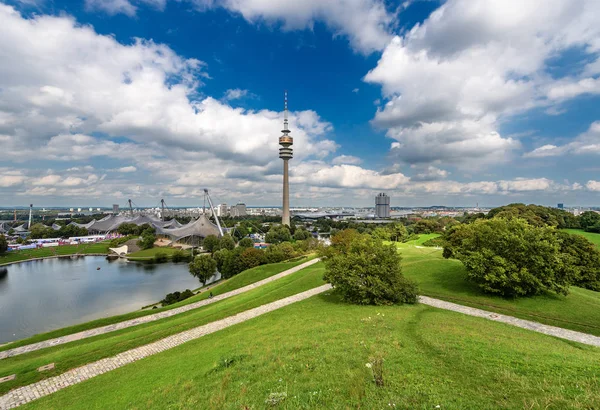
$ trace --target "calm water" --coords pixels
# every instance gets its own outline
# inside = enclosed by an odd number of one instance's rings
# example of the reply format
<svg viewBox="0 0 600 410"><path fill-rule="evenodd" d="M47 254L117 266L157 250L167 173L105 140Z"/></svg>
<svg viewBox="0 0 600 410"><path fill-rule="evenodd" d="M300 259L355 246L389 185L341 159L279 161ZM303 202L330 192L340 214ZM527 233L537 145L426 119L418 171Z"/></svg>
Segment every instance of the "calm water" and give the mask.
<svg viewBox="0 0 600 410"><path fill-rule="evenodd" d="M186 263L148 265L127 262L123 260L108 261L105 257L89 256L75 259L66 258L35 261L0 267L0 343L21 339L36 334L108 316L130 312L160 300L168 293L201 287L199 280L190 275Z"/></svg>

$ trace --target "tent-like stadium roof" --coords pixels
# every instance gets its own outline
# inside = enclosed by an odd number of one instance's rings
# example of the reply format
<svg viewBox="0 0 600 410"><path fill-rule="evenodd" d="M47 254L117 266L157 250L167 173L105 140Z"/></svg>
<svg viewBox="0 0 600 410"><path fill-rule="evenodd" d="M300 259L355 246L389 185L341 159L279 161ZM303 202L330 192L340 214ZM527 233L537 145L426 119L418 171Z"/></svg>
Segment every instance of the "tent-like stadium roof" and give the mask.
<svg viewBox="0 0 600 410"><path fill-rule="evenodd" d="M163 228L157 227L157 234L167 235L172 239L176 241L185 238L194 236L204 238L210 235L221 236L218 227L214 224L203 214L198 219L187 224L176 228Z"/></svg>

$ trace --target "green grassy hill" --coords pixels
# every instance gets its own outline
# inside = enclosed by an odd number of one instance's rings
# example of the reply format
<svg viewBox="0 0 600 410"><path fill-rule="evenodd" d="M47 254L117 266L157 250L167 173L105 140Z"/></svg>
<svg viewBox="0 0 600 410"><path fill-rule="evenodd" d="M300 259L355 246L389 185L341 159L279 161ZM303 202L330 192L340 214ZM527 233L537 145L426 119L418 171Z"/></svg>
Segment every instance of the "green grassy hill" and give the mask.
<svg viewBox="0 0 600 410"><path fill-rule="evenodd" d="M424 306L360 307L341 303L334 294L318 296L196 340L160 354L126 366L34 402L24 408L41 409L188 409L435 409L549 408L562 409L596 408L600 406L600 370L596 364L600 359L600 349L582 346L498 323ZM375 386L372 370L365 366L376 358L383 358L383 387Z"/></svg>
<svg viewBox="0 0 600 410"><path fill-rule="evenodd" d="M98 242L98 243L71 245L64 245L56 247L41 248L7 252L3 255L0 255L0 265L20 261L31 259L55 256L71 255L76 254L107 254L108 252L109 242Z"/></svg>

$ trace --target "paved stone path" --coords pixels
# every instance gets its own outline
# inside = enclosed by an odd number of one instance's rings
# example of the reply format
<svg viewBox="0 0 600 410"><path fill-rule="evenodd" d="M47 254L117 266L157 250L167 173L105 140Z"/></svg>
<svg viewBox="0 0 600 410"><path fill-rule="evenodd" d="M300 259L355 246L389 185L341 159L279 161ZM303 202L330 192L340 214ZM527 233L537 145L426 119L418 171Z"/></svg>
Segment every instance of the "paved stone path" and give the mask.
<svg viewBox="0 0 600 410"><path fill-rule="evenodd" d="M118 330L174 316L203 306L208 305L251 290L289 275L317 263L320 259L316 258L309 261L270 277L238 289L197 302L193 303L177 308L113 324L76 333L57 338L15 348L0 352L0 360L10 357L42 349L112 332Z"/></svg>
<svg viewBox="0 0 600 410"><path fill-rule="evenodd" d="M227 318L203 325L140 347L68 371L58 376L46 379L30 385L15 389L0 398L0 410L12 409L37 399L51 394L67 387L84 381L149 356L162 352L203 336L256 317L329 290L332 285L325 285L255 308L248 310Z"/></svg>
<svg viewBox="0 0 600 410"><path fill-rule="evenodd" d="M580 332L570 330L513 317L466 306L456 304L424 296L419 297L421 303L438 308L457 312L472 316L479 317L511 325L540 333L576 342L593 346L600 347L600 337Z"/></svg>

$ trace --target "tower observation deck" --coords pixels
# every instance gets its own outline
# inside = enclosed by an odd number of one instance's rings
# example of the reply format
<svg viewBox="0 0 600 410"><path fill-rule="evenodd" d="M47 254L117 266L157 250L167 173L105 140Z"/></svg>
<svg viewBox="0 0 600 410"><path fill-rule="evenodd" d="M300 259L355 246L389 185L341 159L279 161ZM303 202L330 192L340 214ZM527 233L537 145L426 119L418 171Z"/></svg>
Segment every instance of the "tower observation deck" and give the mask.
<svg viewBox="0 0 600 410"><path fill-rule="evenodd" d="M287 91L284 92L284 128L282 131L283 135L279 139L279 144L281 147L279 150L279 156L283 161L283 201L282 224L290 226L289 194L289 185L288 164L289 160L293 158L293 150L291 147L293 144L293 139L289 134L291 132L288 127L288 106Z"/></svg>

